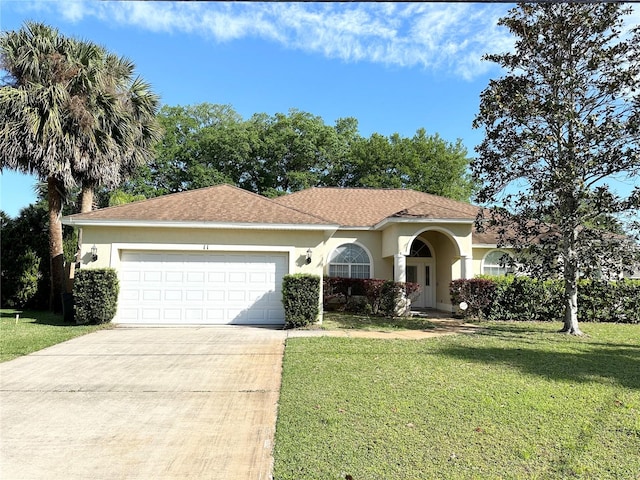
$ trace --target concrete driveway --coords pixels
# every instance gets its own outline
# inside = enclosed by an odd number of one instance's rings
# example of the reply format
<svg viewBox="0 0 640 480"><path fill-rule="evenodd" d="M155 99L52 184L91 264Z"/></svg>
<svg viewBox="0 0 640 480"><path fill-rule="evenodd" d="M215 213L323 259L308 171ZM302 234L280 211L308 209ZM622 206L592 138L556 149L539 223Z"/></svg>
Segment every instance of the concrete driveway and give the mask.
<svg viewBox="0 0 640 480"><path fill-rule="evenodd" d="M267 328L225 326L221 327L153 328L119 328L93 333L0 365L0 478L11 480L30 479L235 479L267 479L271 477L273 440L286 332Z"/></svg>

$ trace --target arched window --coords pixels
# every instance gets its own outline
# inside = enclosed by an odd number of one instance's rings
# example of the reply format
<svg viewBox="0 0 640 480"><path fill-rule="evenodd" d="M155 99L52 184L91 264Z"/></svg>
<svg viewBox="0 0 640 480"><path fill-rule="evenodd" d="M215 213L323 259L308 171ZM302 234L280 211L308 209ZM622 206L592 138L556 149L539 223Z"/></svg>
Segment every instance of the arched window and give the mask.
<svg viewBox="0 0 640 480"><path fill-rule="evenodd" d="M431 258L432 256L431 250L429 248L422 240L416 238L412 243L410 251L409 257L420 257L424 258L425 257Z"/></svg>
<svg viewBox="0 0 640 480"><path fill-rule="evenodd" d="M508 253L498 250L493 250L484 257L482 265L482 273L485 275L506 275L509 271L509 267L505 263L508 261L509 257Z"/></svg>
<svg viewBox="0 0 640 480"><path fill-rule="evenodd" d="M365 249L355 244L343 244L334 250L329 260L329 277L370 278L370 259Z"/></svg>

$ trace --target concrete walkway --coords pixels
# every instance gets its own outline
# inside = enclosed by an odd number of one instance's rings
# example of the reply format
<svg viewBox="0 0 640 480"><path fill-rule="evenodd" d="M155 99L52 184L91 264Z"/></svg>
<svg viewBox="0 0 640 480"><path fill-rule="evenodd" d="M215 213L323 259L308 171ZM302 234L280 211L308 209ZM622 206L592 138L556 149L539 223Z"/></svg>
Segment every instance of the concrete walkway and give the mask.
<svg viewBox="0 0 640 480"><path fill-rule="evenodd" d="M0 478L9 480L36 479L145 479L269 479L272 471L272 447L286 331L246 327L191 327L187 328L119 328L86 335L0 365Z"/></svg>

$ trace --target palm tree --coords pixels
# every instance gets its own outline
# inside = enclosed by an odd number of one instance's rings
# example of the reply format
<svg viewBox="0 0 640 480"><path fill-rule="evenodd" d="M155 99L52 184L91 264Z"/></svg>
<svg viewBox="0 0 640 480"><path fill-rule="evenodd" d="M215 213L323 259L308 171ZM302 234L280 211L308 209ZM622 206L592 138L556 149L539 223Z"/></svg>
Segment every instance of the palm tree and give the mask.
<svg viewBox="0 0 640 480"><path fill-rule="evenodd" d="M81 183L81 212L91 211L94 191L97 186L113 188L118 186L138 168L153 158L152 147L160 137L160 127L156 117L159 106L159 98L151 90L150 86L140 78L133 78L134 66L128 59L110 54L103 50L97 74L99 87L88 91L79 107L83 112L84 117L91 120L91 128L85 131L89 137L87 143L92 146L92 154L80 157L73 165L74 175Z"/></svg>
<svg viewBox="0 0 640 480"><path fill-rule="evenodd" d="M80 184L91 190L97 185L115 185L128 173L150 156L150 145L159 135L155 120L158 99L141 79L131 80L133 65L108 53L102 48L92 43L68 38L59 34L58 30L40 23L27 22L21 30L2 33L0 37L0 65L8 74L0 88L0 169L7 168L35 175L47 183L49 210L49 234L51 269L50 308L59 311L61 295L65 284L61 216L62 207L68 191Z"/></svg>

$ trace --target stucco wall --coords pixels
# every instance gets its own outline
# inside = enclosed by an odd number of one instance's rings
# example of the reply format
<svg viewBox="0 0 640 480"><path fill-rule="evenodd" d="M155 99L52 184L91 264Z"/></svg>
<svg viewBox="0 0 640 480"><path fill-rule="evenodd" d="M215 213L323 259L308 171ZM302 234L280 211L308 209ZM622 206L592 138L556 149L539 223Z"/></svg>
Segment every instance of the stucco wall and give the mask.
<svg viewBox="0 0 640 480"><path fill-rule="evenodd" d="M483 256L489 249L471 248L471 224L400 223L388 226L384 231L358 230L321 231L317 230L300 231L286 230L249 229L128 227L83 226L82 268L112 267L118 269L122 250L228 251L287 252L289 259L289 273L309 273L323 276L328 274L328 260L335 248L346 243L357 243L366 249L371 259L371 277L393 280L394 255L398 253L407 254L411 243L416 236L426 240L433 250L436 283L435 294L436 307L443 310L450 310L449 282L464 275L471 277L479 273ZM472 255L473 259L466 264L473 267L473 272L466 272L460 255ZM98 260L92 263L90 250L94 244L98 250ZM312 263L306 264L307 249L312 250Z"/></svg>
<svg viewBox="0 0 640 480"><path fill-rule="evenodd" d="M476 246L473 250L473 271L475 276L482 274L482 262L487 253L491 251L495 250L495 247L490 246L486 246L480 247Z"/></svg>
<svg viewBox="0 0 640 480"><path fill-rule="evenodd" d="M301 273L322 274L322 254L324 250L325 232L317 231L256 230L242 229L202 229L107 227L85 227L83 229L83 239L81 263L83 268L96 268L107 267L118 268L122 250L154 250L229 251L238 250L260 252L287 252L290 256L289 260L290 268L289 273ZM90 249L94 244L98 249L98 260L92 263ZM307 251L310 247L312 251L312 262L307 265L306 261Z"/></svg>
<svg viewBox="0 0 640 480"><path fill-rule="evenodd" d="M344 244L356 243L364 248L369 254L372 262L371 275L372 278L386 279L391 280L393 276L392 274L393 264L392 260L382 258L382 237L380 232L376 231L352 230L339 230L325 244L324 256L326 265L324 273L328 275L328 262L331 255L336 248Z"/></svg>

